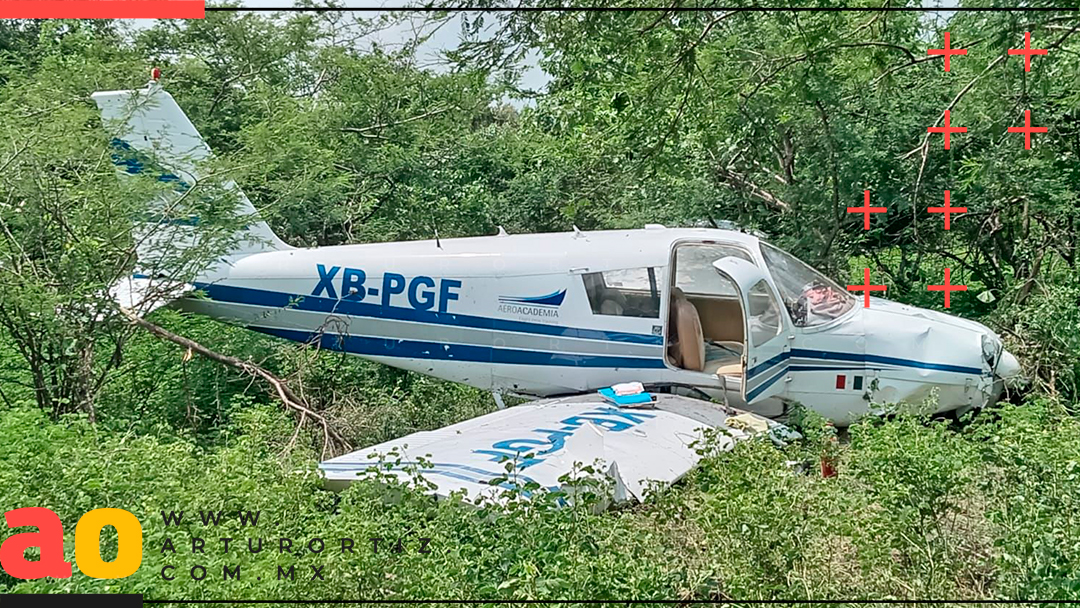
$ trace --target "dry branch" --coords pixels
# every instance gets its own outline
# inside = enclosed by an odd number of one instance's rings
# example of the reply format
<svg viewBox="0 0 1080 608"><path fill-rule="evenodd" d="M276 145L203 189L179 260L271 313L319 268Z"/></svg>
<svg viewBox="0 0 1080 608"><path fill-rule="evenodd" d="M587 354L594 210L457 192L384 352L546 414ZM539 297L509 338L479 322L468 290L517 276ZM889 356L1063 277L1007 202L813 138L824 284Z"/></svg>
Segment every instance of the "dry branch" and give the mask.
<svg viewBox="0 0 1080 608"><path fill-rule="evenodd" d="M785 212L791 211L791 205L768 191L752 182L747 176L724 168L716 168L715 173L719 182L737 191L743 192L766 203L774 209Z"/></svg>
<svg viewBox="0 0 1080 608"><path fill-rule="evenodd" d="M309 418L320 426L323 434L323 445L321 455L324 459L330 454L342 453L352 449L350 443L336 431L322 415L308 407L303 399L293 392L284 380L257 364L214 351L199 343L170 331L144 319L134 312L124 307L118 307L121 313L135 325L146 330L156 336L199 354L209 359L233 368L269 384L284 406L300 415L297 431L291 438L286 450L291 449L298 435L299 429Z"/></svg>

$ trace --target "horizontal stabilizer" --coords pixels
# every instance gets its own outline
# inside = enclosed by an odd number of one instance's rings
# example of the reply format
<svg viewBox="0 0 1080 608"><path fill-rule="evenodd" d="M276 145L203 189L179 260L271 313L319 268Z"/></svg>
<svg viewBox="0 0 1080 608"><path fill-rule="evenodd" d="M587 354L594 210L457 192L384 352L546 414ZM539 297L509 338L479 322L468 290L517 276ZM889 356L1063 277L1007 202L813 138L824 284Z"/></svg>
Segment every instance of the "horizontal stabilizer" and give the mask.
<svg viewBox="0 0 1080 608"><path fill-rule="evenodd" d="M143 316L194 290L195 286L185 283L177 283L173 281L151 279L147 277L131 276L122 279L109 288L109 296L121 307Z"/></svg>
<svg viewBox="0 0 1080 608"><path fill-rule="evenodd" d="M592 466L612 479L612 501L643 500L652 481L666 486L678 480L697 464L701 457L691 444L702 438L703 429L714 427L728 428L725 422L729 416L720 406L692 398L658 394L654 408L620 408L594 394L542 400L502 410L433 431L421 432L334 458L319 465L331 490L343 488L375 467L404 481L418 475L435 485L433 492L441 498L462 490L470 500L491 499L498 501L507 489L521 488L533 481L542 489L572 491L559 479L573 472L575 463ZM720 447L730 449L736 441L748 438L747 425L733 425ZM782 426L761 417L761 424L770 429ZM515 461L515 471L507 474L506 462ZM760 418L740 411L741 418Z"/></svg>

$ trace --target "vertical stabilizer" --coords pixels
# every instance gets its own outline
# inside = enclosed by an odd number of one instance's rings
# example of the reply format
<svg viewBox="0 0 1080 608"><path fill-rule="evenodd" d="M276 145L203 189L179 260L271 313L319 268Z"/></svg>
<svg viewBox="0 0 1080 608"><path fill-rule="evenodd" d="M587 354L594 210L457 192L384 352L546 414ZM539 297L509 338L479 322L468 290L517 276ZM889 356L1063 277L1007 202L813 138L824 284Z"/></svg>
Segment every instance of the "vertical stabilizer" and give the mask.
<svg viewBox="0 0 1080 608"><path fill-rule="evenodd" d="M156 202L159 211L198 182L201 168L213 154L197 130L170 94L155 81L151 81L146 88L136 90L97 92L92 97L101 111L104 125L112 137L113 159L122 173L133 174L152 172L160 181L175 183L175 195ZM140 269L154 268L166 249L176 250L194 241L198 217L165 219L168 214L160 213L137 223L136 236ZM258 217L252 204L234 182L230 180L223 187L235 195L235 214L249 219L247 224L236 236L236 242L226 255L230 260L252 254L291 248L272 232L268 225Z"/></svg>

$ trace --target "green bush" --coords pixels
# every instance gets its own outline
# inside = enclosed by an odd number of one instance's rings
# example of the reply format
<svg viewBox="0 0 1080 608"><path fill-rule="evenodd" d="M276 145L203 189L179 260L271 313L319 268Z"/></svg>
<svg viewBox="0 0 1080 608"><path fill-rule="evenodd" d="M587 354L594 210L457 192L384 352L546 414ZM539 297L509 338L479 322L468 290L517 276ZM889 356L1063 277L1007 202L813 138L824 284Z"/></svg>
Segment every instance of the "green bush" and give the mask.
<svg viewBox="0 0 1080 608"><path fill-rule="evenodd" d="M65 524L67 559L73 559L73 525L84 512L105 506L133 511L144 527L144 561L136 575L115 581L94 581L77 572L69 580L1 581L10 592L140 592L149 598L373 598L638 599L913 598L1080 598L1076 574L1080 558L1080 425L1044 400L996 409L959 428L913 416L867 420L851 428L851 442L839 444L839 476L822 479L816 465L817 448L797 443L781 450L764 440L740 443L732 452L712 452L683 482L654 493L643 505L598 512L586 503L560 508L554 496L518 497L504 506L473 506L456 499L438 501L409 487L384 480L361 481L340 495L322 490L315 471L316 455L303 447L281 456L293 425L278 409L245 401L234 402L233 431L221 435L217 446L200 446L191 439L106 432L75 415L54 423L33 406L0 411L0 503L8 508L43 506L56 510ZM220 526L203 526L198 511L226 512ZM244 527L235 517L238 511L260 511L258 526ZM160 512L184 510L183 525L165 526ZM278 566L295 566L296 580L276 580ZM207 569L206 581L191 581L190 568L198 563ZM192 536L206 539L206 555L191 553ZM249 554L246 538L265 539L262 553ZM279 554L278 538L293 538L292 553ZM240 567L240 580L222 580L225 567ZM326 549L315 555L304 544L321 537ZM341 553L340 538L354 539L354 553ZM103 555L115 553L115 539L105 535ZM176 581L162 581L161 569L172 564ZM326 581L310 580L312 566L322 567ZM226 555L219 537L235 538ZM429 538L430 553L420 553L422 538ZM162 552L167 537L177 551ZM376 553L370 538L383 538Z"/></svg>

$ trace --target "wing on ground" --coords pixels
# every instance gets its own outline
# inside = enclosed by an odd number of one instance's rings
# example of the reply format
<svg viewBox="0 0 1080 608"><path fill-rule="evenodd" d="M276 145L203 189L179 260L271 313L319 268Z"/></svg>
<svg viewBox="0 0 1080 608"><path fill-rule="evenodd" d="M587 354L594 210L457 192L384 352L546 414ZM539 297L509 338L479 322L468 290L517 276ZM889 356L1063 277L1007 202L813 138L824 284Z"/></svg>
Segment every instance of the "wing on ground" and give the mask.
<svg viewBox="0 0 1080 608"><path fill-rule="evenodd" d="M667 485L677 481L699 462L701 456L694 447L706 428L728 428L728 436L720 438L720 448L727 449L756 432L786 430L782 425L764 418L688 397L656 394L656 402L647 408L619 407L594 394L542 400L501 410L433 431L420 432L334 458L320 464L328 488L341 489L375 466L405 481L416 474L434 485L433 493L443 498L456 491L463 491L469 499L498 498L506 488L523 487L530 481L545 489L564 489L564 476L573 472L576 464L595 465L614 482L614 502L643 500L651 482ZM508 474L505 463L513 461L515 470Z"/></svg>

